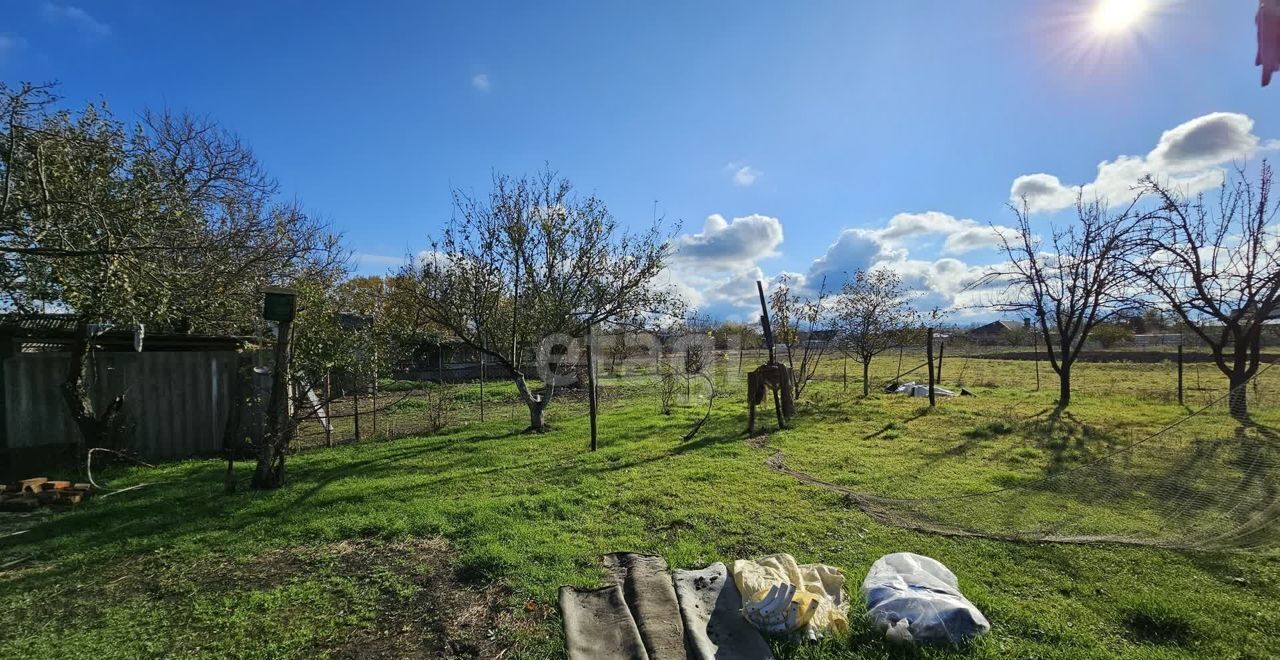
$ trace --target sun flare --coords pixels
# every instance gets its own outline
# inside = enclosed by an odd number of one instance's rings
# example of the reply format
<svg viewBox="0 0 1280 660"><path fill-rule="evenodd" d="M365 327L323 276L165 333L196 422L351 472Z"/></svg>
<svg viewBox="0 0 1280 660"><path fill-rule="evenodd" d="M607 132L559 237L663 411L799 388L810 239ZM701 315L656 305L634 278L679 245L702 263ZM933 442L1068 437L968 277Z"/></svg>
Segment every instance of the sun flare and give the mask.
<svg viewBox="0 0 1280 660"><path fill-rule="evenodd" d="M1097 34L1110 35L1128 32L1136 26L1149 12L1152 4L1151 0L1098 0L1092 15L1092 28Z"/></svg>

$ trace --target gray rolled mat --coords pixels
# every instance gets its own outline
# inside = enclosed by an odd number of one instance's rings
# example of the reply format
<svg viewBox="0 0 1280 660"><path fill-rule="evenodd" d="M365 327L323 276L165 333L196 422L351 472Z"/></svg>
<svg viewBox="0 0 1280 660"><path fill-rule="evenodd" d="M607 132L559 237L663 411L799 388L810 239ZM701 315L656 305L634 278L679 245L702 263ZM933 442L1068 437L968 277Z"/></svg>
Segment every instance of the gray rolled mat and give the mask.
<svg viewBox="0 0 1280 660"><path fill-rule="evenodd" d="M640 637L639 632L625 601L621 587L616 584L601 589L582 590L567 586L561 587L559 593L559 603L563 617L567 657L571 660L650 660Z"/></svg>
<svg viewBox="0 0 1280 660"><path fill-rule="evenodd" d="M683 626L678 603L666 561L662 557L640 555L629 553L613 553L602 557L604 566L614 579L615 584L620 585L650 660L685 660L686 654Z"/></svg>
<svg viewBox="0 0 1280 660"><path fill-rule="evenodd" d="M700 570L679 570L674 572L675 588L690 649L689 657L695 660L769 660L774 657L762 634L741 616L742 600L735 583L723 563L718 562Z"/></svg>

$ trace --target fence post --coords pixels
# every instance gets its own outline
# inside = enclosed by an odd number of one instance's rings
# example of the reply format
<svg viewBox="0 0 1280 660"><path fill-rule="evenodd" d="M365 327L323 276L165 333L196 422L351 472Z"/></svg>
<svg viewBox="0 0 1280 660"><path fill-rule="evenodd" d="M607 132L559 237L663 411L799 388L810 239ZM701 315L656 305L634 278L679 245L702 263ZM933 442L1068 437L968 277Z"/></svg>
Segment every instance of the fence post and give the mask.
<svg viewBox="0 0 1280 660"><path fill-rule="evenodd" d="M325 378L324 408L325 424L325 437L326 447L333 448L332 431L331 400L331 375L329 371L326 371Z"/></svg>
<svg viewBox="0 0 1280 660"><path fill-rule="evenodd" d="M847 387L848 383L847 378L847 354L842 356L842 364L843 372L842 376L843 384L843 391L847 393Z"/></svg>
<svg viewBox="0 0 1280 660"><path fill-rule="evenodd" d="M360 411L359 404L361 387L357 386L354 389L354 395L353 399L354 407L354 425L355 439L357 442L361 440Z"/></svg>
<svg viewBox="0 0 1280 660"><path fill-rule="evenodd" d="M945 347L945 342L940 342L939 345L937 367L937 382L942 383L943 362Z"/></svg>
<svg viewBox="0 0 1280 660"><path fill-rule="evenodd" d="M588 324L587 329L587 352L588 388L590 424L590 436L591 440L590 451L595 452L597 447L597 400L595 368L593 356L594 350L594 338L592 325Z"/></svg>
<svg viewBox="0 0 1280 660"><path fill-rule="evenodd" d="M484 350L486 343L482 338L482 349L480 355L480 382L479 386L480 402L480 421L485 422L485 403L484 394L485 372L485 354Z"/></svg>
<svg viewBox="0 0 1280 660"><path fill-rule="evenodd" d="M1178 401L1180 405L1184 405L1184 363L1183 346L1180 342L1178 346L1177 357L1177 385Z"/></svg>
<svg viewBox="0 0 1280 660"><path fill-rule="evenodd" d="M1033 332L1033 349L1035 364L1036 386L1036 392L1040 391L1041 387L1040 370L1040 359L1038 333Z"/></svg>
<svg viewBox="0 0 1280 660"><path fill-rule="evenodd" d="M934 392L935 380L935 367L933 359L933 341L934 331L931 326L927 331L926 359L928 364L928 371L929 383L928 390L929 404L931 408L936 406L935 391Z"/></svg>

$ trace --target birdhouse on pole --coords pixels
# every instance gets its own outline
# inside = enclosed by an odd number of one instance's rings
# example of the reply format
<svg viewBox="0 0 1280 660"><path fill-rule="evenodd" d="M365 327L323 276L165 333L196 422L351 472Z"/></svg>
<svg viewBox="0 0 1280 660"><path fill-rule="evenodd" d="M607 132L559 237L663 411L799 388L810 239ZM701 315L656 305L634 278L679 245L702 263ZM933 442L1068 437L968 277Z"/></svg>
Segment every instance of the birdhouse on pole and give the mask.
<svg viewBox="0 0 1280 660"><path fill-rule="evenodd" d="M274 321L285 323L293 320L296 312L296 292L292 289L280 287L263 287L262 291L264 295L263 316L265 320Z"/></svg>

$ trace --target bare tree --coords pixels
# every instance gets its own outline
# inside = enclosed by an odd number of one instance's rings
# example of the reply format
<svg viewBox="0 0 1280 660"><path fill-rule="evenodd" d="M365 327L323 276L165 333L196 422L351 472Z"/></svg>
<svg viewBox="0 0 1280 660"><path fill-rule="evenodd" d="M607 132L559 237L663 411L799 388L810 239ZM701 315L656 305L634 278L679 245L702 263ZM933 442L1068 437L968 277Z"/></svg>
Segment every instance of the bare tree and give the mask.
<svg viewBox="0 0 1280 660"><path fill-rule="evenodd" d="M853 281L845 283L835 301L834 324L837 344L845 355L851 357L862 366L863 396L869 395L869 365L875 356L899 344L902 338L920 323L919 313L911 306L911 298L904 289L900 275L886 268L878 268L870 271L858 270Z"/></svg>
<svg viewBox="0 0 1280 660"><path fill-rule="evenodd" d="M638 235L622 231L602 200L594 196L577 197L569 181L548 170L531 177L494 176L492 192L482 198L454 191L455 216L432 242L430 252L409 268L418 281L418 299L424 316L473 349L487 354L508 370L530 414L529 431L546 431L543 413L554 392L554 379L544 380L541 394L531 390L521 357L528 350L582 335L590 324L640 328L649 316L670 313L679 303L673 291L654 284L672 250L669 237L662 234L658 223Z"/></svg>
<svg viewBox="0 0 1280 660"><path fill-rule="evenodd" d="M1127 277L1127 261L1134 248L1134 229L1140 217L1135 211L1138 198L1118 212L1112 212L1103 201L1086 202L1078 196L1076 207L1077 221L1064 228L1049 225L1047 246L1032 228L1029 207L1025 200L1021 207L1010 206L1019 221L1014 231L1001 233L1001 245L1010 261L991 270L974 286L1006 285L1002 295L992 302L996 309L1033 317L1044 340L1048 359L1060 382L1058 409L1066 408L1070 404L1072 368L1093 329L1123 311L1134 307L1134 291Z"/></svg>
<svg viewBox="0 0 1280 660"><path fill-rule="evenodd" d="M1149 286L1151 293L1208 346L1217 367L1230 381L1229 407L1232 415L1244 420L1248 415L1246 383L1258 372L1264 323L1277 317L1280 306L1280 238L1273 223L1280 206L1272 197L1272 166L1264 160L1257 184L1250 181L1242 168L1222 184L1214 201L1202 195L1190 197L1151 177L1144 178L1142 188L1157 200L1157 207L1142 236L1143 251L1134 261L1134 269Z"/></svg>
<svg viewBox="0 0 1280 660"><path fill-rule="evenodd" d="M769 294L769 305L772 316L773 333L776 342L783 343L786 347L787 364L792 376L795 397L799 399L808 382L813 378L830 343L826 337L831 313L827 303L829 295L825 288L825 277L820 284L815 297L804 296L792 289L789 276L785 274L780 276ZM799 353L799 363L795 361ZM796 345L800 344L798 352Z"/></svg>

